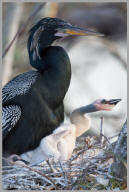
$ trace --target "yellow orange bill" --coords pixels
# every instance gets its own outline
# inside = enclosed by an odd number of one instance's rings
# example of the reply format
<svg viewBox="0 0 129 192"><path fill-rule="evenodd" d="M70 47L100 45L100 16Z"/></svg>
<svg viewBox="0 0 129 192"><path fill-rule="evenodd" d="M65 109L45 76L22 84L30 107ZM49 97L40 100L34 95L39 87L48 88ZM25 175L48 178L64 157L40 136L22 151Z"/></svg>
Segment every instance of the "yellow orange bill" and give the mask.
<svg viewBox="0 0 129 192"><path fill-rule="evenodd" d="M79 28L80 27L75 27L71 25L69 25L65 26L63 29L61 28L60 27L55 35L58 36L63 36L61 37L66 36L72 35L85 36L104 36L104 35L98 32L92 30Z"/></svg>

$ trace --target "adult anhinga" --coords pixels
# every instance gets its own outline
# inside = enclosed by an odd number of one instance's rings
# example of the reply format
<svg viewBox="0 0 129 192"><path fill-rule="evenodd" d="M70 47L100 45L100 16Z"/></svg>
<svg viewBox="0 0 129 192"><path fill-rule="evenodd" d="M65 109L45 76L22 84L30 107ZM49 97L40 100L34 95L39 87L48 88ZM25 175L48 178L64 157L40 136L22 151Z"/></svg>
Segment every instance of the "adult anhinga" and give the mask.
<svg viewBox="0 0 129 192"><path fill-rule="evenodd" d="M28 41L28 51L29 55L30 63L36 70L32 70L19 75L14 78L3 87L2 93L3 109L2 113L3 117L2 125L3 125L2 131L3 135L3 153L6 157L11 154L21 154L27 151L32 150L38 146L42 138L48 135L63 122L64 118L64 111L63 100L69 86L71 77L71 66L69 58L66 52L62 47L56 46L51 46L54 41L65 36L72 35L101 35L101 34L88 30L84 30L80 28L75 27L68 23L60 19L56 18L42 18L30 31Z"/></svg>
<svg viewBox="0 0 129 192"><path fill-rule="evenodd" d="M53 131L53 134L50 135L43 138L40 143L40 146L33 152L32 157L30 161L31 164L36 164L41 162L41 161L49 159L50 157L54 157L55 162L56 161L61 160L67 160L71 157L73 150L75 146L76 138L80 136L87 131L90 127L90 119L87 115L87 113L90 113L103 110L104 111L111 111L117 103L121 101L121 99L115 99L107 100L103 99L99 99L88 105L76 109L71 113L70 118L71 123L62 125Z"/></svg>

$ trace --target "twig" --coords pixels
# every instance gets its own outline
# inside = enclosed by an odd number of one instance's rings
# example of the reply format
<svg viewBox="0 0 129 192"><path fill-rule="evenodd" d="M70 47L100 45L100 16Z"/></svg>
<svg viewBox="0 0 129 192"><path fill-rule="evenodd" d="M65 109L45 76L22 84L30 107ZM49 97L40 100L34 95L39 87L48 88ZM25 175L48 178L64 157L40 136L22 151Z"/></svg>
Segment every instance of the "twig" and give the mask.
<svg viewBox="0 0 129 192"><path fill-rule="evenodd" d="M47 164L49 165L50 169L54 174L55 170L51 164L50 164L49 160L50 159L46 160Z"/></svg>
<svg viewBox="0 0 129 192"><path fill-rule="evenodd" d="M100 117L101 121L100 126L100 137L101 147L103 147L104 139L103 134L104 136L103 123L104 118L102 117Z"/></svg>
<svg viewBox="0 0 129 192"><path fill-rule="evenodd" d="M57 189L57 187L54 182L54 181L44 174L37 170L33 168L26 165L23 165L23 164L11 161L5 158L10 164L14 165L18 165L28 169L37 173L45 178L52 184L54 184L52 185L56 188L54 189Z"/></svg>
<svg viewBox="0 0 129 192"><path fill-rule="evenodd" d="M28 18L24 24L20 27L12 40L9 44L5 49L2 55L2 58L6 55L8 51L11 47L16 39L17 38L18 38L22 35L25 30L27 26L30 21L31 20L32 20L39 11L44 7L45 3L41 3L41 4L36 6L36 7L32 13Z"/></svg>
<svg viewBox="0 0 129 192"><path fill-rule="evenodd" d="M104 153L106 152L101 150L103 149L100 146L100 151L95 155L84 152L88 149L92 149L96 143L94 143L94 145L87 146L79 151L78 154L68 161L61 162L60 164L49 161L52 165L56 169L59 171L55 172L50 171L50 167L45 160L42 166L34 167L32 168L19 164L23 167L18 167L12 166L12 172L11 170L7 168L7 170L3 169L3 184L5 189L13 189L11 188L20 189L30 189L51 190L55 187L56 189L61 190L71 190L73 185L79 182L80 182L83 178L85 183L87 177L83 177L86 175L93 174L96 176L100 174L101 175L105 175L106 177L113 178L119 181L122 181L121 178L113 177L109 175L108 177L108 168L111 163L108 159L112 159L113 155L109 153ZM83 161L82 159L76 160L71 163L72 159L76 159L81 153L84 153ZM48 180L49 178L49 182L44 182L45 178ZM53 188L53 182L56 186L57 187L54 186ZM98 143L98 140L95 141ZM79 186L76 188L79 189ZM107 162L106 164L105 166L105 162ZM38 186L37 184L39 184L39 188ZM39 175L35 174L38 173ZM43 172L44 174L41 173ZM52 183L51 181L52 178Z"/></svg>
<svg viewBox="0 0 129 192"><path fill-rule="evenodd" d="M99 171L98 170L94 170L94 172L95 172L108 177L108 178L113 179L120 181L124 181L124 179L113 176L110 175Z"/></svg>
<svg viewBox="0 0 129 192"><path fill-rule="evenodd" d="M111 144L109 140L109 138L107 138L103 133L102 135L106 140L109 144Z"/></svg>
<svg viewBox="0 0 129 192"><path fill-rule="evenodd" d="M60 166L64 176L65 182L66 187L68 184L68 180L67 175L62 166L61 162L59 161Z"/></svg>
<svg viewBox="0 0 129 192"><path fill-rule="evenodd" d="M76 155L77 156L71 157L71 159L69 161L70 163L78 158L78 156L79 156L85 152L87 150L92 148L93 146L93 149L95 145L95 149L96 148L96 144L98 144L98 142L97 140L94 144L94 145L89 145L87 148L87 146L83 149L79 151Z"/></svg>
<svg viewBox="0 0 129 192"><path fill-rule="evenodd" d="M75 155L77 156L75 156L70 159L70 163L74 160L78 158L78 156L85 152L88 148L89 147L86 147L80 151Z"/></svg>
<svg viewBox="0 0 129 192"><path fill-rule="evenodd" d="M118 137L119 133L115 135L107 138L110 139L108 140L115 138L113 137Z"/></svg>

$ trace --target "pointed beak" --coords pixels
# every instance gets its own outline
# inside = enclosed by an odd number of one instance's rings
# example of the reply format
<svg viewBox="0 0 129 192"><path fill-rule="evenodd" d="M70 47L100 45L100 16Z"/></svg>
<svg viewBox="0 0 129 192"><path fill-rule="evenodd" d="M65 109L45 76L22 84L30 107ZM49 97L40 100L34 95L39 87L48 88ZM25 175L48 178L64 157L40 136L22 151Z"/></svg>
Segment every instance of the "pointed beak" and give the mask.
<svg viewBox="0 0 129 192"><path fill-rule="evenodd" d="M121 101L121 99L113 99L106 102L108 103L106 104L115 105Z"/></svg>
<svg viewBox="0 0 129 192"><path fill-rule="evenodd" d="M84 29L77 27L72 26L70 25L66 25L68 26L64 26L64 28L58 28L57 30L57 34L56 32L55 36L60 36L61 37L73 35L82 36L105 36L102 34L88 29Z"/></svg>
<svg viewBox="0 0 129 192"><path fill-rule="evenodd" d="M115 106L115 105L121 101L121 99L113 99L109 100L103 100L98 103L95 104L96 108L96 109L100 110L111 111Z"/></svg>

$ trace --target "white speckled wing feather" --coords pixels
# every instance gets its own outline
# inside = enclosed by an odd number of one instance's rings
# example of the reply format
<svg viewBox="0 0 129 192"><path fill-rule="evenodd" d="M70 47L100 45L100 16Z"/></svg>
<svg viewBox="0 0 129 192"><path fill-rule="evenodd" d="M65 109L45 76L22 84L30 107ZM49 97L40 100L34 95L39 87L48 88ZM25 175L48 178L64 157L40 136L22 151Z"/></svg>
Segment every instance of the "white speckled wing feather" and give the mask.
<svg viewBox="0 0 129 192"><path fill-rule="evenodd" d="M17 76L4 86L2 90L2 102L4 103L16 97L16 96L26 94L30 89L33 83L35 82L38 75L38 72L36 71L28 71L30 72L26 72Z"/></svg>
<svg viewBox="0 0 129 192"><path fill-rule="evenodd" d="M11 105L9 106L3 107L2 112L2 130L3 140L13 128L16 124L20 118L21 114L21 108L19 106L15 105Z"/></svg>

